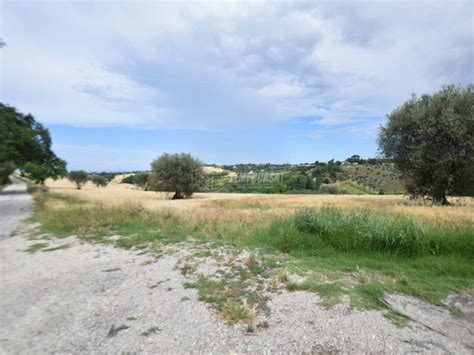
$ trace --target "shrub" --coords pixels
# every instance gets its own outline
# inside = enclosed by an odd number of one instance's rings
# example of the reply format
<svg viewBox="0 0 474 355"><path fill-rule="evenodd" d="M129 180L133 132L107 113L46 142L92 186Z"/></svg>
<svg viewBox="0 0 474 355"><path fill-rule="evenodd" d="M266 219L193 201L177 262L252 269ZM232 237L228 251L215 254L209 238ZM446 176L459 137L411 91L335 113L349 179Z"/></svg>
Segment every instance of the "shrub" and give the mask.
<svg viewBox="0 0 474 355"><path fill-rule="evenodd" d="M90 178L90 179L95 186L96 184L96 187L104 187L108 185L106 178L102 176L98 175L92 175Z"/></svg>
<svg viewBox="0 0 474 355"><path fill-rule="evenodd" d="M229 298L224 304L220 313L221 318L228 323L234 323L243 322L249 324L255 320L256 316L256 309L248 304L246 300L243 301L231 299Z"/></svg>
<svg viewBox="0 0 474 355"><path fill-rule="evenodd" d="M130 184L135 184L135 175L132 175L128 176L123 179L122 179L121 183Z"/></svg>
<svg viewBox="0 0 474 355"><path fill-rule="evenodd" d="M149 183L150 179L150 174L145 172L141 173L138 173L134 175L133 183L139 188L143 190L147 190L148 188Z"/></svg>
<svg viewBox="0 0 474 355"><path fill-rule="evenodd" d="M313 232L317 231L317 216L312 209L302 209L298 211L293 215L293 222L298 231L303 232Z"/></svg>
<svg viewBox="0 0 474 355"><path fill-rule="evenodd" d="M338 188L336 185L332 184L321 184L320 188L320 192L326 194L338 194L339 192Z"/></svg>

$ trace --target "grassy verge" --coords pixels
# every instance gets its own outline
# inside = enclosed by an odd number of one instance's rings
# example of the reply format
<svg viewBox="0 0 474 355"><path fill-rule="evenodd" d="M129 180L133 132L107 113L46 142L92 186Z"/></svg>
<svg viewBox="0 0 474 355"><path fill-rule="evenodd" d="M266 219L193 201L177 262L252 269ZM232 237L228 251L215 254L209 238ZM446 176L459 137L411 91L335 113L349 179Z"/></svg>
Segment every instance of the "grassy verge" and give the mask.
<svg viewBox="0 0 474 355"><path fill-rule="evenodd" d="M31 220L42 223L38 233L49 233L59 237L74 235L92 242L112 243L121 248L151 248L158 243L173 243L188 240L207 242L216 246L224 245L251 250L260 259L276 256L285 261L277 267L285 272L302 276L302 282L293 282L283 275L277 276L289 291L304 290L318 292L324 299L325 305L330 306L348 296L352 306L358 308L385 309L385 304L381 300L385 292L396 292L413 295L438 305L449 293L474 293L474 227L472 222L454 226L434 227L413 218L364 210L346 210L338 208L323 208L316 210L301 210L289 217L276 219L272 222L248 223L237 220L233 223L184 218L177 212L152 212L139 205L108 207L95 203L82 202L69 197L38 191L34 194L38 207ZM235 269L231 278L216 280L201 278L187 286L198 288L200 300L212 303L224 319L233 322L236 318L250 322L255 316L254 312L264 308L261 297L249 291L253 288L246 282L253 279L258 282L258 275L266 268L274 268L257 261L244 269ZM386 315L396 322L403 323L403 318L392 312ZM109 238L116 235L120 238Z"/></svg>

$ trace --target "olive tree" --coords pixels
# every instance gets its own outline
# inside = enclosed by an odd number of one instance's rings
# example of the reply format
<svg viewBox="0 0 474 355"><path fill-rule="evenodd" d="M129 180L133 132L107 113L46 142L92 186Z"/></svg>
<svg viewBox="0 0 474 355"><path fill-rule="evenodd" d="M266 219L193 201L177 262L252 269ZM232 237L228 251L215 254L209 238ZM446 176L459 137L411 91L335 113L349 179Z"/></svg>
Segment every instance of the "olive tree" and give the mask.
<svg viewBox="0 0 474 355"><path fill-rule="evenodd" d="M52 149L52 140L49 131L30 114L23 114L18 112L16 108L0 103L0 185L8 182L9 175L17 169L27 174L37 182L42 183L49 177L54 178L63 177L66 173L66 162L55 155Z"/></svg>
<svg viewBox="0 0 474 355"><path fill-rule="evenodd" d="M192 196L195 191L204 184L204 176L201 162L188 154L169 154L165 153L151 163L152 173L152 178L151 189L161 191L174 192L172 199L181 199Z"/></svg>
<svg viewBox="0 0 474 355"><path fill-rule="evenodd" d="M48 164L27 163L21 168L22 172L27 174L28 177L37 183L44 185L46 179L51 178L55 180L66 175L66 171L65 162L58 158L54 158L49 161Z"/></svg>
<svg viewBox="0 0 474 355"><path fill-rule="evenodd" d="M80 190L85 183L89 180L89 178L88 174L84 171L80 170L75 170L77 171L70 171L67 177L71 182L75 183L78 190Z"/></svg>
<svg viewBox="0 0 474 355"><path fill-rule="evenodd" d="M418 98L414 95L406 102L388 115L386 124L380 128L378 141L381 153L393 161L399 170L408 192L414 197L427 197L437 204L448 204L447 195L474 195L474 85L470 84L465 87L445 86L438 92L432 95L424 95Z"/></svg>
<svg viewBox="0 0 474 355"><path fill-rule="evenodd" d="M93 184L97 187L103 187L107 186L108 183L106 178L104 176L98 175L93 175L89 177L89 178Z"/></svg>

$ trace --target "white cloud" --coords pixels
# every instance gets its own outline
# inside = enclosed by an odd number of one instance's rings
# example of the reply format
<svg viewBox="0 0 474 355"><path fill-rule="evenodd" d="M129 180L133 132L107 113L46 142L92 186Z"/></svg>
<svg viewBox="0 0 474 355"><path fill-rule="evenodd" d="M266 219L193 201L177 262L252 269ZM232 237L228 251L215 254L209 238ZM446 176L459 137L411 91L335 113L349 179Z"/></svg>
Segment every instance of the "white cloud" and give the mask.
<svg viewBox="0 0 474 355"><path fill-rule="evenodd" d="M121 126L210 129L288 120L295 116L317 116L313 123L331 126L371 120L381 117L408 98L412 92L421 93L433 91L445 83L460 84L473 81L472 3L374 3L352 3L230 2L221 3L183 2L110 2L38 3L9 1L4 3L1 16L2 36L8 45L1 50L1 99L24 111L33 112L42 122L86 126Z"/></svg>

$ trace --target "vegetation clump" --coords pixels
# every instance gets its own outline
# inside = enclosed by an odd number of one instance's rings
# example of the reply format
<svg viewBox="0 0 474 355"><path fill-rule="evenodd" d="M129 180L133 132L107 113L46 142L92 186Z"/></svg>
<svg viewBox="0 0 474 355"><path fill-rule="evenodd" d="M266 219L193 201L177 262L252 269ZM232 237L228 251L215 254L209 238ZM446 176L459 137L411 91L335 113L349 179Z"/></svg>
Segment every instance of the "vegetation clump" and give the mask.
<svg viewBox="0 0 474 355"><path fill-rule="evenodd" d="M432 95L424 95L419 98L414 95L411 99L395 110L389 115L387 124L381 128L379 136L379 147L386 157L392 160L400 171L408 192L414 197L428 197L438 204L447 205L449 195L463 195L474 196L474 84L461 88L453 86L445 86L438 92Z"/></svg>
<svg viewBox="0 0 474 355"><path fill-rule="evenodd" d="M151 190L174 192L172 199L181 199L191 197L194 192L204 185L204 178L202 164L199 160L194 158L188 154L169 154L165 153L151 163L153 177L153 181L151 185Z"/></svg>
<svg viewBox="0 0 474 355"><path fill-rule="evenodd" d="M75 170L77 171L70 171L68 175L67 176L70 181L76 184L76 187L79 191L83 186L89 179L89 175L84 171L80 170Z"/></svg>
<svg viewBox="0 0 474 355"><path fill-rule="evenodd" d="M19 112L13 107L0 103L0 185L7 184L10 175L17 169L26 174L37 183L44 184L45 180L50 177L55 179L66 175L66 162L55 155L51 148L52 142L49 131L30 114L25 115Z"/></svg>
<svg viewBox="0 0 474 355"><path fill-rule="evenodd" d="M133 177L133 183L139 188L145 191L146 191L149 189L149 185L151 180L151 176L149 173L145 172L141 173L136 173Z"/></svg>
<svg viewBox="0 0 474 355"><path fill-rule="evenodd" d="M103 187L107 186L108 183L106 178L100 175L93 175L89 177L89 178L93 184L97 187Z"/></svg>
<svg viewBox="0 0 474 355"><path fill-rule="evenodd" d="M363 254L369 254L378 253L408 257L423 255L457 254L474 257L474 240L471 234L472 230L468 227L456 230L430 229L425 228L419 221L408 217L402 217L365 210L356 212L344 211L338 208L330 207L324 207L319 210L304 209L296 212L293 216L275 221L256 238L264 238L266 243L273 245L282 252L303 252L307 255L323 255L337 252Z"/></svg>

